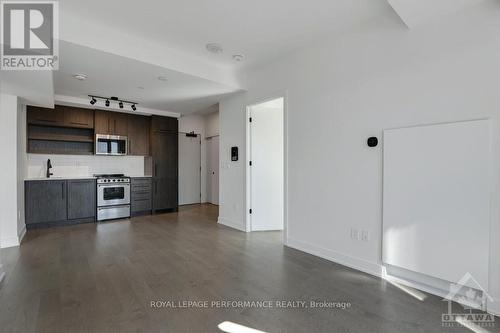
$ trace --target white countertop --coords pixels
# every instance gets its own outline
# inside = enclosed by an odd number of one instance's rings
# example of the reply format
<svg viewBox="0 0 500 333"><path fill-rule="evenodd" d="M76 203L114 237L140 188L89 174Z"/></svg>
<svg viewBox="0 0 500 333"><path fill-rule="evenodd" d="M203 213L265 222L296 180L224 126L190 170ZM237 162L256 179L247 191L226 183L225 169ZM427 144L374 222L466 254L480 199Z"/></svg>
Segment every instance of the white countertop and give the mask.
<svg viewBox="0 0 500 333"><path fill-rule="evenodd" d="M96 179L96 177L90 176L68 176L62 177L52 176L49 178L43 177L26 178L25 181L38 181L57 180L69 180L88 179Z"/></svg>
<svg viewBox="0 0 500 333"><path fill-rule="evenodd" d="M55 176L51 176L50 178L42 177L26 178L25 181L37 181L58 180L68 180L91 179L95 179L98 177L90 176L65 176L61 177ZM134 178L150 178L153 176L149 175L133 175L127 177Z"/></svg>

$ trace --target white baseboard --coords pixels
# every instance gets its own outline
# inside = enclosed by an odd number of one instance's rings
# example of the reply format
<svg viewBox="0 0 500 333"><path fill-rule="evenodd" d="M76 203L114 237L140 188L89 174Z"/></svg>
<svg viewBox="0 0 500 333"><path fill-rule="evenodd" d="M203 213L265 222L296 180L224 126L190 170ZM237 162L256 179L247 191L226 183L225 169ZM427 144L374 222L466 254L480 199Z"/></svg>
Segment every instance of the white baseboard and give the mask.
<svg viewBox="0 0 500 333"><path fill-rule="evenodd" d="M246 228L245 227L245 223L232 220L222 217L219 216L218 220L218 224L219 224L235 229L240 231L247 232Z"/></svg>
<svg viewBox="0 0 500 333"><path fill-rule="evenodd" d="M27 228L26 230L26 225L24 225L22 229L19 233L18 240L19 244L21 244L23 239L26 234Z"/></svg>
<svg viewBox="0 0 500 333"><path fill-rule="evenodd" d="M500 317L500 299L494 299L492 302L488 301L487 308L487 312L498 317Z"/></svg>
<svg viewBox="0 0 500 333"><path fill-rule="evenodd" d="M288 238L285 242L286 246L323 258L334 262L378 277L382 277L382 266L378 264L367 261L362 259L356 258L334 251L313 245L300 241Z"/></svg>
<svg viewBox="0 0 500 333"><path fill-rule="evenodd" d="M0 248L4 248L15 247L20 245L18 237L9 237L5 238L2 238L0 241Z"/></svg>
<svg viewBox="0 0 500 333"><path fill-rule="evenodd" d="M17 237L8 237L0 239L0 248L4 248L15 247L20 245L26 233L26 226L24 225L22 229L19 233Z"/></svg>

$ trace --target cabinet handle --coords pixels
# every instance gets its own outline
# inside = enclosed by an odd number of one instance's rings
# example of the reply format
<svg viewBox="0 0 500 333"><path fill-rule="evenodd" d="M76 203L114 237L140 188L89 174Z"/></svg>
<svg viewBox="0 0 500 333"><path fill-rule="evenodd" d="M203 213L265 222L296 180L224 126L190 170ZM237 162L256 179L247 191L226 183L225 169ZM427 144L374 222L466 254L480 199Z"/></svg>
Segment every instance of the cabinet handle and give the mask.
<svg viewBox="0 0 500 333"><path fill-rule="evenodd" d="M66 198L65 197L65 195L64 191L65 193L64 188L64 183L65 182L61 183L62 192L61 190L62 195L62 199Z"/></svg>
<svg viewBox="0 0 500 333"><path fill-rule="evenodd" d="M156 178L157 174L157 163L155 163L154 168L154 175Z"/></svg>
<svg viewBox="0 0 500 333"><path fill-rule="evenodd" d="M71 121L70 123L72 124L79 125L83 125L88 126L89 124L88 123L76 122Z"/></svg>
<svg viewBox="0 0 500 333"><path fill-rule="evenodd" d="M43 122L48 122L55 123L56 121L57 120L53 120L45 119L38 118L35 120Z"/></svg>

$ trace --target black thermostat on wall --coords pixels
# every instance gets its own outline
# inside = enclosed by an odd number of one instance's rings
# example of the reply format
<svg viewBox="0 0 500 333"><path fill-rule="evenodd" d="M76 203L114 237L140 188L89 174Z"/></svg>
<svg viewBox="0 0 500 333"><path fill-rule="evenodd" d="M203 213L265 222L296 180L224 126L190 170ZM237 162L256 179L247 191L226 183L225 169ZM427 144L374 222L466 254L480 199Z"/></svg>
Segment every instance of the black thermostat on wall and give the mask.
<svg viewBox="0 0 500 333"><path fill-rule="evenodd" d="M231 147L231 161L238 161L238 147L234 146L236 147Z"/></svg>
<svg viewBox="0 0 500 333"><path fill-rule="evenodd" d="M376 147L378 144L378 138L376 137L369 137L367 141L367 145L370 147Z"/></svg>

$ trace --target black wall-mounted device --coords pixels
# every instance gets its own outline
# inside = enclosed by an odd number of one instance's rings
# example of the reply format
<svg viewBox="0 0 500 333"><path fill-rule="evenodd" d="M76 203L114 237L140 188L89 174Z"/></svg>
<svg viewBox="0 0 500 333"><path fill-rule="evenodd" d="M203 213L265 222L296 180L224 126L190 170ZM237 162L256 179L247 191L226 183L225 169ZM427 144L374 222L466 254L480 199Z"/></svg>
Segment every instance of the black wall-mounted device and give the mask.
<svg viewBox="0 0 500 333"><path fill-rule="evenodd" d="M378 144L378 138L376 137L369 137L367 141L367 145L370 147L376 147Z"/></svg>
<svg viewBox="0 0 500 333"><path fill-rule="evenodd" d="M238 161L238 147L234 146L236 147L231 147L231 161Z"/></svg>

